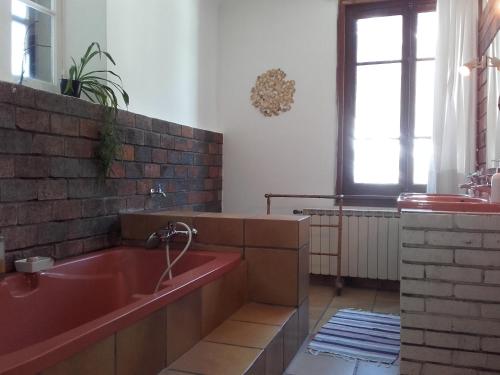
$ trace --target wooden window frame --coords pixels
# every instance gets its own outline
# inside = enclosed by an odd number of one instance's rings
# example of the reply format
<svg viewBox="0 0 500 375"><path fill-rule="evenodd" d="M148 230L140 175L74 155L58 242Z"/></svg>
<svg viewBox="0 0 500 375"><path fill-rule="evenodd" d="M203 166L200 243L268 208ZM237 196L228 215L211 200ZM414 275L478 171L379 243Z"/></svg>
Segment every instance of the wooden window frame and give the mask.
<svg viewBox="0 0 500 375"><path fill-rule="evenodd" d="M395 202L394 198L402 192L425 192L426 185L412 185L413 175L413 145L415 102L416 60L416 44L415 37L418 13L434 11L436 6L436 0L345 0L340 2L339 7L338 38L338 57L337 80L339 128L338 137L337 176L337 194L365 196L392 197L385 199L363 199L347 200L347 204L382 206L394 206ZM398 184L391 184L383 185L354 183L353 168L354 151L352 145L354 125L356 73L356 36L355 23L357 19L389 15L403 15L403 34L401 96L401 125L400 179Z"/></svg>

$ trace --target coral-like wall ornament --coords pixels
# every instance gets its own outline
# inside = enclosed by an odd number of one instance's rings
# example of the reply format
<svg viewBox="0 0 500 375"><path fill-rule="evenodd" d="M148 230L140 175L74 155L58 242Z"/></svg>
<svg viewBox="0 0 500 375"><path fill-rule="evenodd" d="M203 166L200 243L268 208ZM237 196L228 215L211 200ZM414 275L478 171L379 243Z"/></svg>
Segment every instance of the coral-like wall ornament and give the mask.
<svg viewBox="0 0 500 375"><path fill-rule="evenodd" d="M265 117L277 116L284 112L289 111L294 100L293 98L295 91L295 80L286 80L286 73L280 69L271 69L261 75L257 78L255 86L251 89L251 99L253 106L257 108Z"/></svg>

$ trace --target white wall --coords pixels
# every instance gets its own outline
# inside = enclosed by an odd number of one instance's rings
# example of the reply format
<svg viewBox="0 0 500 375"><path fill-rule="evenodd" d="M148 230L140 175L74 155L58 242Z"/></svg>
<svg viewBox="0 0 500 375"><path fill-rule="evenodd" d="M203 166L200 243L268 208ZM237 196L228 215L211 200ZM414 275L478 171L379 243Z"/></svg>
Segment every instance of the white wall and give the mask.
<svg viewBox="0 0 500 375"><path fill-rule="evenodd" d="M216 102L217 12L218 0L107 0L107 27L108 49L118 63L117 71L123 78L125 87L131 97L130 110L139 113L191 126L214 130L218 129L216 114Z"/></svg>
<svg viewBox="0 0 500 375"><path fill-rule="evenodd" d="M11 43L10 39L11 35L11 0L0 0L0 80L7 81L12 81L11 70L11 62L10 57Z"/></svg>
<svg viewBox="0 0 500 375"><path fill-rule="evenodd" d="M62 23L61 44L62 72L67 79L67 73L72 63L71 58L72 56L78 64L80 58L81 58L90 44L95 41L99 43L102 49L107 50L106 25L106 0L62 0L62 13L63 11ZM89 70L101 70L106 69L106 60L101 60L97 59L87 66Z"/></svg>
<svg viewBox="0 0 500 375"><path fill-rule="evenodd" d="M227 0L221 4L220 12L218 78L218 113L224 136L223 185L223 210L229 212L265 212L264 194L268 192L279 193L334 194L336 147L336 29L338 4L336 0ZM270 68L282 68L296 83L295 103L291 111L274 118L263 117L250 103L250 91L258 75ZM290 208L298 208L306 206L332 206L330 201L309 202L305 201L275 200L273 206L275 212L290 212Z"/></svg>

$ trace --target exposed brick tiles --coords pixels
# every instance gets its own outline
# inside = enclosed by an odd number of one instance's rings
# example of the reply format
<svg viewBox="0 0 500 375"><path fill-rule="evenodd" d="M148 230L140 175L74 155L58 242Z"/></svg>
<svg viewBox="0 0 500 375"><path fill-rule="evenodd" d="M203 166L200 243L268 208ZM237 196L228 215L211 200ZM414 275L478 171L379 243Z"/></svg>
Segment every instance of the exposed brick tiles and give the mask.
<svg viewBox="0 0 500 375"><path fill-rule="evenodd" d="M499 373L500 369L500 243L500 215L402 213L401 221L401 299L402 351L401 374L470 374L475 375Z"/></svg>
<svg viewBox="0 0 500 375"><path fill-rule="evenodd" d="M165 208L210 211L220 211L222 180L222 134L192 128L124 111L118 112L119 135L123 143L121 155L112 166L108 178L103 181L97 180L98 172L93 151L97 145L103 113L101 108L85 101L7 83L0 81L0 233L6 237L8 269L12 270L13 259L36 254L63 258L101 249L116 241L118 229L117 215L120 210ZM156 183L163 184L168 198L149 197L149 189Z"/></svg>

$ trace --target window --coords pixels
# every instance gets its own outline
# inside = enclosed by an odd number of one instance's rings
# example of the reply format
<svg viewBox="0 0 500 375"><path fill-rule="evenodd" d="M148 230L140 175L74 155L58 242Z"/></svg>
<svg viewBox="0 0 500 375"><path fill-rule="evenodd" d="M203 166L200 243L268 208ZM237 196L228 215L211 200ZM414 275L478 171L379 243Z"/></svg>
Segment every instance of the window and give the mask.
<svg viewBox="0 0 500 375"><path fill-rule="evenodd" d="M52 83L54 80L54 47L55 13L53 4L53 0L12 0L11 7L12 12L11 33L11 71L13 76L19 79L21 77Z"/></svg>
<svg viewBox="0 0 500 375"><path fill-rule="evenodd" d="M341 14L344 31L339 33L339 45L345 45L345 50L339 53L340 72L345 76L340 80L341 121L342 125L339 149L342 155L339 178L341 193L349 195L395 196L404 191L424 191L427 181L429 158L432 153L432 134L435 50L436 45L437 25L434 1L422 1L399 0L357 5L345 5Z"/></svg>

